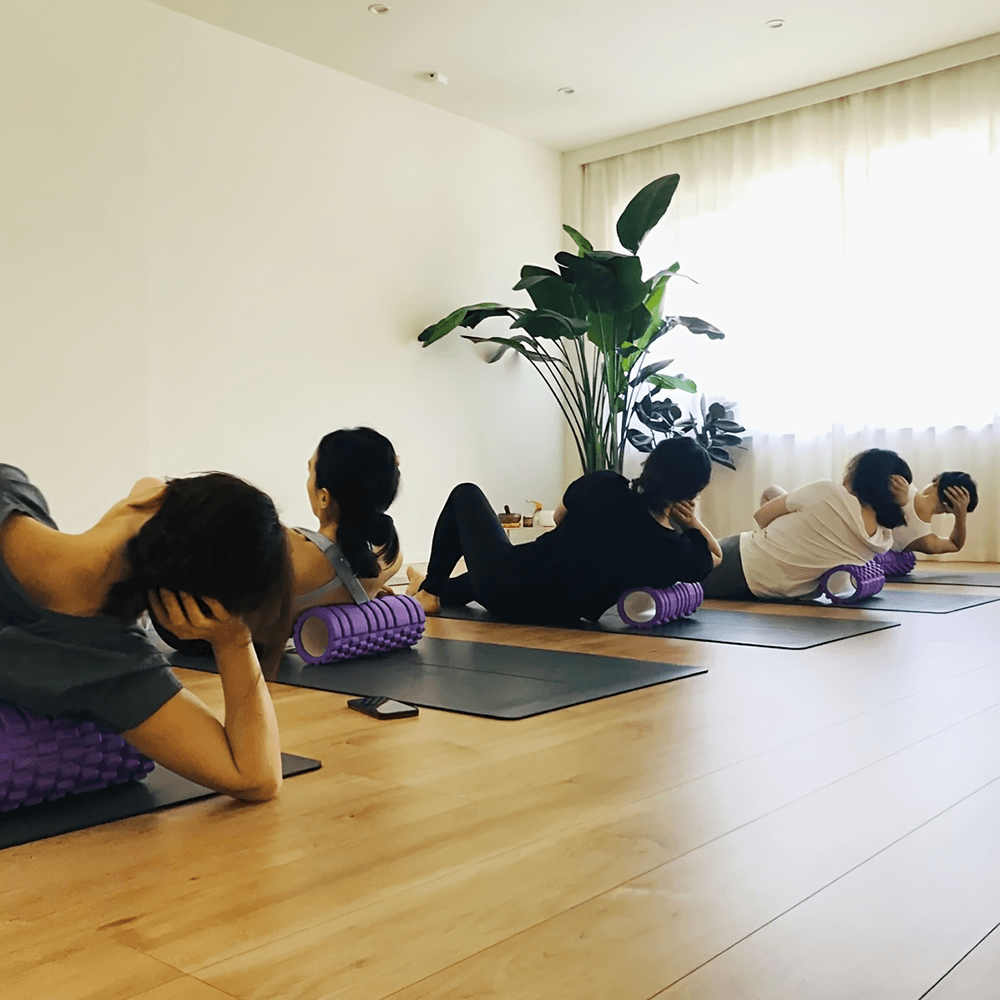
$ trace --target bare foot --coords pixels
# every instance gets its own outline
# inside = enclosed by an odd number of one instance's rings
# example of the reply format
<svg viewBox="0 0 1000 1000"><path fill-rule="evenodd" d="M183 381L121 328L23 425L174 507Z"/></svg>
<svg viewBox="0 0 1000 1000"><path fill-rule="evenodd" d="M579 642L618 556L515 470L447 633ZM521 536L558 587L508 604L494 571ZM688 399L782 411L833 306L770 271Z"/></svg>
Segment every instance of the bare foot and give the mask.
<svg viewBox="0 0 1000 1000"><path fill-rule="evenodd" d="M414 597L421 606L426 614L434 615L440 612L440 601L438 597L420 589L421 586L426 578L426 574L422 573L412 566L408 566L406 571L409 583L405 591L407 595Z"/></svg>
<svg viewBox="0 0 1000 1000"><path fill-rule="evenodd" d="M763 506L767 502L780 496L785 495L787 491L778 486L768 486L762 493L760 499L759 506Z"/></svg>
<svg viewBox="0 0 1000 1000"><path fill-rule="evenodd" d="M412 565L406 567L406 574L409 581L405 591L406 595L414 596L426 578L426 574L423 574Z"/></svg>

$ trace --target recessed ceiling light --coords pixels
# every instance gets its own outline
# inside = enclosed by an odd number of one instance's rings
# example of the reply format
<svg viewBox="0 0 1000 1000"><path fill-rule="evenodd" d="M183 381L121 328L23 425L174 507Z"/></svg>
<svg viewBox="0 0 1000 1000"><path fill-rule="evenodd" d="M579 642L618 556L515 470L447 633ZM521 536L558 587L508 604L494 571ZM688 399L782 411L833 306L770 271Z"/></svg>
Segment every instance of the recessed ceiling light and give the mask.
<svg viewBox="0 0 1000 1000"><path fill-rule="evenodd" d="M556 91L561 94L568 95L575 93L575 89L571 87L561 87Z"/></svg>
<svg viewBox="0 0 1000 1000"><path fill-rule="evenodd" d="M383 14L388 13L390 9L388 6L381 4L372 4L368 6L369 13L378 14Z"/></svg>
<svg viewBox="0 0 1000 1000"><path fill-rule="evenodd" d="M779 18L775 18L769 20L765 22L765 26L773 29L777 29L783 27L785 23L784 19Z"/></svg>

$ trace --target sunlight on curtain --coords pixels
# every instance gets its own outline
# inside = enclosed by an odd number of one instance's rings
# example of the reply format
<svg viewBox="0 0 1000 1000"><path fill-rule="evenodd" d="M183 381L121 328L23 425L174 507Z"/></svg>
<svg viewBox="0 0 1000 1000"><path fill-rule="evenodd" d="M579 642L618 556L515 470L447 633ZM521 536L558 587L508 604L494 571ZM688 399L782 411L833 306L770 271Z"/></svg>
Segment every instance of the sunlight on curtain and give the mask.
<svg viewBox="0 0 1000 1000"><path fill-rule="evenodd" d="M839 478L844 463L856 450L877 445L900 450L922 483L942 469L965 468L981 483L981 509L970 518L970 539L959 558L999 559L1000 405L996 389L1000 334L995 290L1000 272L1000 56L887 87L591 164L584 171L583 232L597 245L616 246L613 223L632 194L657 176L676 171L682 179L667 218L647 239L641 254L651 272L678 260L695 281L673 280L667 301L668 312L701 316L727 333L726 341L712 342L677 329L661 343L658 357L677 357L675 368L694 378L709 396L735 401L753 442L736 475L721 470L704 507L717 531L747 528L761 488L774 480L790 487L817 478Z"/></svg>

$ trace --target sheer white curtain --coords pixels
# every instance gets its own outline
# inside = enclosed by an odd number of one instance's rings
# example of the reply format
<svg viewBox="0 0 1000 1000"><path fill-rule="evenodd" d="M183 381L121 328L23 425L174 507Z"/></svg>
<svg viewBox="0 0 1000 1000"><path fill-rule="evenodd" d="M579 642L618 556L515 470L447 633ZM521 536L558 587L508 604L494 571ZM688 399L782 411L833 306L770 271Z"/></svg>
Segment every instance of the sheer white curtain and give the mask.
<svg viewBox="0 0 1000 1000"><path fill-rule="evenodd" d="M748 527L761 489L773 481L789 487L819 478L838 478L849 455L869 446L893 447L908 460L920 486L942 469L967 469L980 485L980 507L970 518L969 540L959 559L1000 560L1000 404L997 389L1000 336L996 288L1000 282L1000 56L883 88L585 165L582 230L596 245L617 246L613 226L623 206L639 188L661 174L679 172L681 181L668 215L641 248L650 272L676 261L698 282L675 280L667 297L668 312L702 316L728 335L716 343L675 329L659 350L712 397L733 400L753 440L735 475L718 468L703 508L713 527L725 534Z"/></svg>

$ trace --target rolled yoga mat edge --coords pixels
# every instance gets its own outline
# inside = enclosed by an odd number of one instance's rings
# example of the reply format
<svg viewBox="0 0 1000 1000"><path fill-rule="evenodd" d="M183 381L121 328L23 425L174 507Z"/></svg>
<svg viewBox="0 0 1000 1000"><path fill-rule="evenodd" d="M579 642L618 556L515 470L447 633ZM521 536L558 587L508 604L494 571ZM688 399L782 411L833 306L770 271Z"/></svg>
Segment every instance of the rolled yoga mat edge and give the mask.
<svg viewBox="0 0 1000 1000"><path fill-rule="evenodd" d="M0 850L161 810L221 794L158 766L142 781L113 786L97 791L84 793L14 810L0 815ZM287 778L317 770L322 766L319 760L282 752L282 775Z"/></svg>
<svg viewBox="0 0 1000 1000"><path fill-rule="evenodd" d="M707 672L707 668L569 652L425 637L410 649L402 649L356 660L312 666L296 655L285 654L276 682L344 695L383 696L416 706L504 720L516 720ZM216 672L212 658L176 656L169 657L173 666Z"/></svg>

